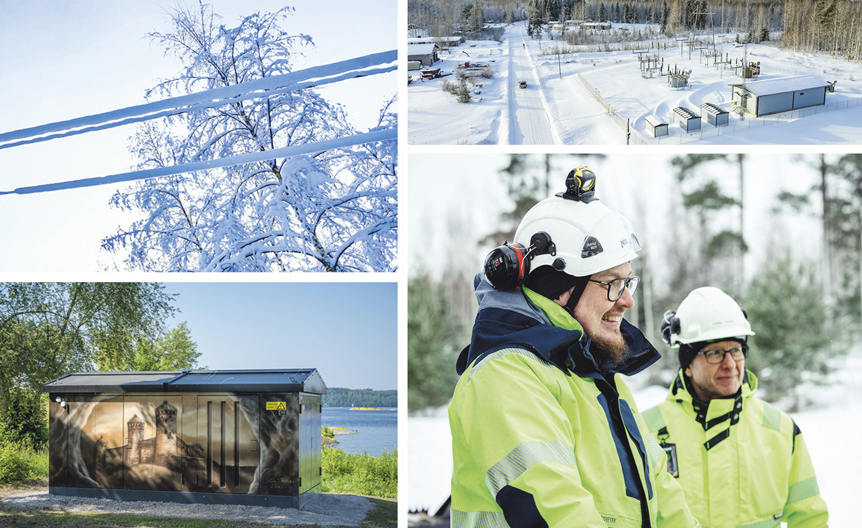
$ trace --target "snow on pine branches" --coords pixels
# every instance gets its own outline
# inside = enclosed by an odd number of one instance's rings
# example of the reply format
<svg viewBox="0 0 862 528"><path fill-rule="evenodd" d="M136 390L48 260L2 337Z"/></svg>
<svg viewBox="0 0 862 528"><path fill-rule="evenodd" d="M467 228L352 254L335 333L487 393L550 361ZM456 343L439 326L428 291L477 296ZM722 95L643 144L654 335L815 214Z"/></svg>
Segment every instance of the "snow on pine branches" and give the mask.
<svg viewBox="0 0 862 528"><path fill-rule="evenodd" d="M113 196L112 205L128 211L139 211L144 216L102 242L108 251L127 250L129 269L150 271L393 271L397 265L397 147L395 138L363 144L324 149L311 154L276 157L263 161L140 181ZM310 88L188 112L139 124L130 147L139 160L137 171L338 139L355 134L340 105L330 103ZM287 7L275 13L256 13L244 18L236 28L217 25L209 7L201 3L196 10L180 9L173 12L173 32L155 33L150 36L181 60L184 69L178 77L160 82L147 96L167 97L223 87L291 72L291 57L313 41L307 35L287 33L281 26L293 10ZM395 129L394 99L383 104L377 129Z"/></svg>

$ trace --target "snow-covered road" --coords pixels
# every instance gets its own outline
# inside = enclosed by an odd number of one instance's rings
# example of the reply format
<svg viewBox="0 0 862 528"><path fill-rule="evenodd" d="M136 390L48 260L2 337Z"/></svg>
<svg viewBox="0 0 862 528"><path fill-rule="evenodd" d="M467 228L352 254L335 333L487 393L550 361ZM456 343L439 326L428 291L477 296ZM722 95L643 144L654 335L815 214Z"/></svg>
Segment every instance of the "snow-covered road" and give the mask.
<svg viewBox="0 0 862 528"><path fill-rule="evenodd" d="M533 67L531 59L525 44L526 40L525 29L522 24L511 28L507 31L509 52L509 74L508 82L510 115L509 134L509 144L555 144L555 135L542 98L541 85ZM523 90L517 85L521 81L527 81L527 87Z"/></svg>

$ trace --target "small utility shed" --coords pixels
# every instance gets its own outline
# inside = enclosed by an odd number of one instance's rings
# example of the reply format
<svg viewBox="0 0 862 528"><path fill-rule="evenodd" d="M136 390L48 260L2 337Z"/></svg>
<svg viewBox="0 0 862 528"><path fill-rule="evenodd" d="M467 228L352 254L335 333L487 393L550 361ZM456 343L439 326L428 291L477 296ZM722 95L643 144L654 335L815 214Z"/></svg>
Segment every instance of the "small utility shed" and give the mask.
<svg viewBox="0 0 862 528"><path fill-rule="evenodd" d="M435 43L439 46L456 47L465 41L464 36L451 36L449 37L432 37L410 38L407 39L408 45Z"/></svg>
<svg viewBox="0 0 862 528"><path fill-rule="evenodd" d="M645 118L645 130L654 137L664 136L668 136L668 126L658 115L650 115Z"/></svg>
<svg viewBox="0 0 862 528"><path fill-rule="evenodd" d="M729 113L725 110L723 110L719 107L711 103L706 102L701 104L701 116L706 115L708 123L716 127L723 126L727 126L729 123Z"/></svg>
<svg viewBox="0 0 862 528"><path fill-rule="evenodd" d="M702 129L701 128L701 117L696 115L690 110L684 107L678 107L673 110L673 122L688 132Z"/></svg>
<svg viewBox="0 0 862 528"><path fill-rule="evenodd" d="M76 373L43 384L43 392L49 393L49 492L53 494L132 500L263 505L298 508L320 491L321 465L321 399L327 388L315 368L290 370Z"/></svg>
<svg viewBox="0 0 862 528"><path fill-rule="evenodd" d="M732 90L732 103L734 107L739 108L755 116L760 116L825 104L826 90L830 84L814 76L799 76L778 79L750 81L745 83L731 84Z"/></svg>
<svg viewBox="0 0 862 528"><path fill-rule="evenodd" d="M424 66L430 66L439 60L438 52L439 48L436 44L429 43L427 44L412 44L408 45L408 61L419 61Z"/></svg>

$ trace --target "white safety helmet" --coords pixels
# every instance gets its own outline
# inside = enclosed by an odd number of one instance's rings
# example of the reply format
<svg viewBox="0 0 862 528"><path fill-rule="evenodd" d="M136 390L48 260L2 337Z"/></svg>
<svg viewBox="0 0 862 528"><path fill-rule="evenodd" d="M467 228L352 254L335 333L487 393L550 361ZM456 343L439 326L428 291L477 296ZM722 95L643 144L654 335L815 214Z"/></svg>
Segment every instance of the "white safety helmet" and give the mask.
<svg viewBox="0 0 862 528"><path fill-rule="evenodd" d="M632 260L637 257L637 252L642 248L629 221L622 215L610 209L596 199L587 202L564 198L559 195L541 201L528 211L518 226L514 239L515 243L529 246L535 233L544 232L549 235L555 247L555 252L535 255L531 264L533 270L543 265L548 265L575 277L589 276Z"/></svg>
<svg viewBox="0 0 862 528"><path fill-rule="evenodd" d="M732 298L716 287L702 287L694 290L682 301L676 312L669 311L665 314L661 329L663 340L673 347L694 343L734 338L746 339L747 336L755 335L744 311Z"/></svg>

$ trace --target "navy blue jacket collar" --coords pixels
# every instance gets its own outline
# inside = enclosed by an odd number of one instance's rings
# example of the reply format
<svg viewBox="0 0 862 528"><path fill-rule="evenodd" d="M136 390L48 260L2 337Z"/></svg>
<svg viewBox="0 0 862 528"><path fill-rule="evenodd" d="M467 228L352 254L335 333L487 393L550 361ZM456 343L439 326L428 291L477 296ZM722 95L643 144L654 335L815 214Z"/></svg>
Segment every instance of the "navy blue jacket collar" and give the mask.
<svg viewBox="0 0 862 528"><path fill-rule="evenodd" d="M623 319L620 330L629 348L629 355L623 364L617 365L608 364L598 365L589 350L591 340L581 332L554 327L547 319L521 292L495 292L479 273L474 283L480 306L473 329L471 344L462 351L456 366L459 376L474 361L502 348L514 346L526 349L554 365L568 375L570 370L580 377L611 376L616 373L631 375L640 372L660 358L660 354L637 328Z"/></svg>

